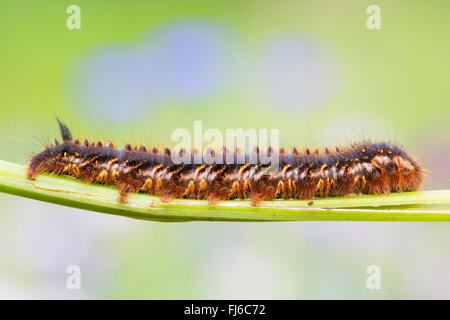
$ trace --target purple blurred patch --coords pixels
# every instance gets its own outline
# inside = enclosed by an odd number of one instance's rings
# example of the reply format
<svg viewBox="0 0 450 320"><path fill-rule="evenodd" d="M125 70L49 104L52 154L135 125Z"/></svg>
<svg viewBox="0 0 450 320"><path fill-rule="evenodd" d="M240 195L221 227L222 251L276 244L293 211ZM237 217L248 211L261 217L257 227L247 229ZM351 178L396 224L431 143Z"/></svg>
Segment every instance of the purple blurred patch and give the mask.
<svg viewBox="0 0 450 320"><path fill-rule="evenodd" d="M336 68L334 63L332 62L326 49L320 46L309 38L293 35L278 37L271 40L266 46L262 64L262 76L264 91L268 98L275 106L290 109L304 109L313 108L326 99L335 89Z"/></svg>
<svg viewBox="0 0 450 320"><path fill-rule="evenodd" d="M226 80L230 62L226 51L233 51L229 36L223 26L203 21L194 21L166 25L156 30L142 41L133 45L121 45L104 47L83 57L76 67L70 82L69 99L89 113L113 120L121 120L130 118L140 115L148 108L154 108L163 103L174 102L187 103L206 98L217 93L223 87Z"/></svg>

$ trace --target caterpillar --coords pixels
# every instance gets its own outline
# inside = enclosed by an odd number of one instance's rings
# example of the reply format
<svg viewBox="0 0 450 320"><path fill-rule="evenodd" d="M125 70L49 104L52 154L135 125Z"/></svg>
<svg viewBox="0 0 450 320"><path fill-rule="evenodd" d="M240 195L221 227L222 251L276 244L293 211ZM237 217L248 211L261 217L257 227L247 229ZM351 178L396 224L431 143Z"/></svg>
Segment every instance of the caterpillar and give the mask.
<svg viewBox="0 0 450 320"><path fill-rule="evenodd" d="M58 119L62 141L45 147L43 151L31 157L27 166L27 178L34 179L43 172L72 176L88 183L96 183L116 186L119 193L118 201L125 204L130 193L143 192L159 196L163 201L175 198L206 199L212 204L222 200L241 199L251 199L253 205L258 205L259 201L278 199L306 199L347 196L353 194L384 194L417 190L423 181L424 169L399 146L383 142L372 143L367 141L331 150L326 147L323 151L306 149L299 151L294 147L289 153L284 149L278 150L279 166L275 172L269 171L271 164L262 162L250 163L247 155L243 164L216 163L206 164L204 160L198 164L176 164L172 161L170 149L159 150L155 148L148 149L144 146L132 147L129 143L123 148L117 148L111 142L105 143L74 140L68 127ZM234 150L234 156L240 151Z"/></svg>

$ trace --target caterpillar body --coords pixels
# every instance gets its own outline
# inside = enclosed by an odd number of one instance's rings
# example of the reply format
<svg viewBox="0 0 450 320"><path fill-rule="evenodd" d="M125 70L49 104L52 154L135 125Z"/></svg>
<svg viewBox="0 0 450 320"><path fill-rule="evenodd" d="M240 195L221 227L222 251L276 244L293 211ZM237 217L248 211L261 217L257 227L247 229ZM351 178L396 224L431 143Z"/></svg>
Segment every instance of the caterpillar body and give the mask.
<svg viewBox="0 0 450 320"><path fill-rule="evenodd" d="M245 163L236 164L222 163L176 164L172 161L170 148L159 152L156 148L148 149L144 146L137 148L128 144L123 148L117 148L110 142L106 144L74 140L67 126L58 120L63 142L48 146L29 160L27 167L27 177L34 180L41 172L48 172L60 175L68 175L82 180L88 183L97 183L115 186L119 192L118 202L127 203L128 193L143 192L159 196L165 201L174 198L207 199L211 204L221 200L242 199L251 199L253 205L257 205L260 201L278 199L306 199L345 196L352 194L387 194L394 192L414 191L419 188L423 180L424 169L399 146L382 142L363 142L340 148L311 151L307 149L299 151L294 148L289 153L280 148L278 168L275 172L270 171L270 163L249 163L247 154Z"/></svg>

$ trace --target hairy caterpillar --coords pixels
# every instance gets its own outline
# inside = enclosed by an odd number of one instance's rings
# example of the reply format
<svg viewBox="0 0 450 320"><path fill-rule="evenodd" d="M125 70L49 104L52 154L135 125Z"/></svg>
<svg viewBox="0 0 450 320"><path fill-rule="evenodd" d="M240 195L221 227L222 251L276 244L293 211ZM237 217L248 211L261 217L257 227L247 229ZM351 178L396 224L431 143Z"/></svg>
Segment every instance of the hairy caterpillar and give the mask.
<svg viewBox="0 0 450 320"><path fill-rule="evenodd" d="M116 186L119 192L118 202L126 203L128 194L134 192L146 192L150 194L157 195L166 200L173 198L207 199L211 203L221 200L239 199L251 199L254 205L263 200L284 199L311 199L315 197L327 197L346 196L352 194L376 194L418 190L423 180L423 168L404 151L400 147L382 142L378 143L364 142L333 150L326 149L322 152L306 149L300 153L294 148L290 153L280 148L279 155L279 169L274 172L269 172L270 164L256 163L226 164L173 164L171 157L171 150L167 149L161 152L154 148L150 150L143 146L139 148L127 144L124 148L117 148L110 142L106 144L74 140L67 126L58 120L63 143L55 141L55 145L48 146L42 151L31 158L27 166L27 177L33 179L42 172L51 172L56 174L72 176L89 183L98 183Z"/></svg>

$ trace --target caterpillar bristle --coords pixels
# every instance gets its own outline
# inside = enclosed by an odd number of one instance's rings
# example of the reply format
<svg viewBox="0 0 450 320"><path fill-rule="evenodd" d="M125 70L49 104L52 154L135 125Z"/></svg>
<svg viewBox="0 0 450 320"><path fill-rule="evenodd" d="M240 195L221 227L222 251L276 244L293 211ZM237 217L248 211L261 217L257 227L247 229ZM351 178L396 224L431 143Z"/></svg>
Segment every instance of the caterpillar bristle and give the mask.
<svg viewBox="0 0 450 320"><path fill-rule="evenodd" d="M57 121L59 125L60 131L63 141L71 141L72 139L72 137L69 128L61 121L57 118Z"/></svg>

